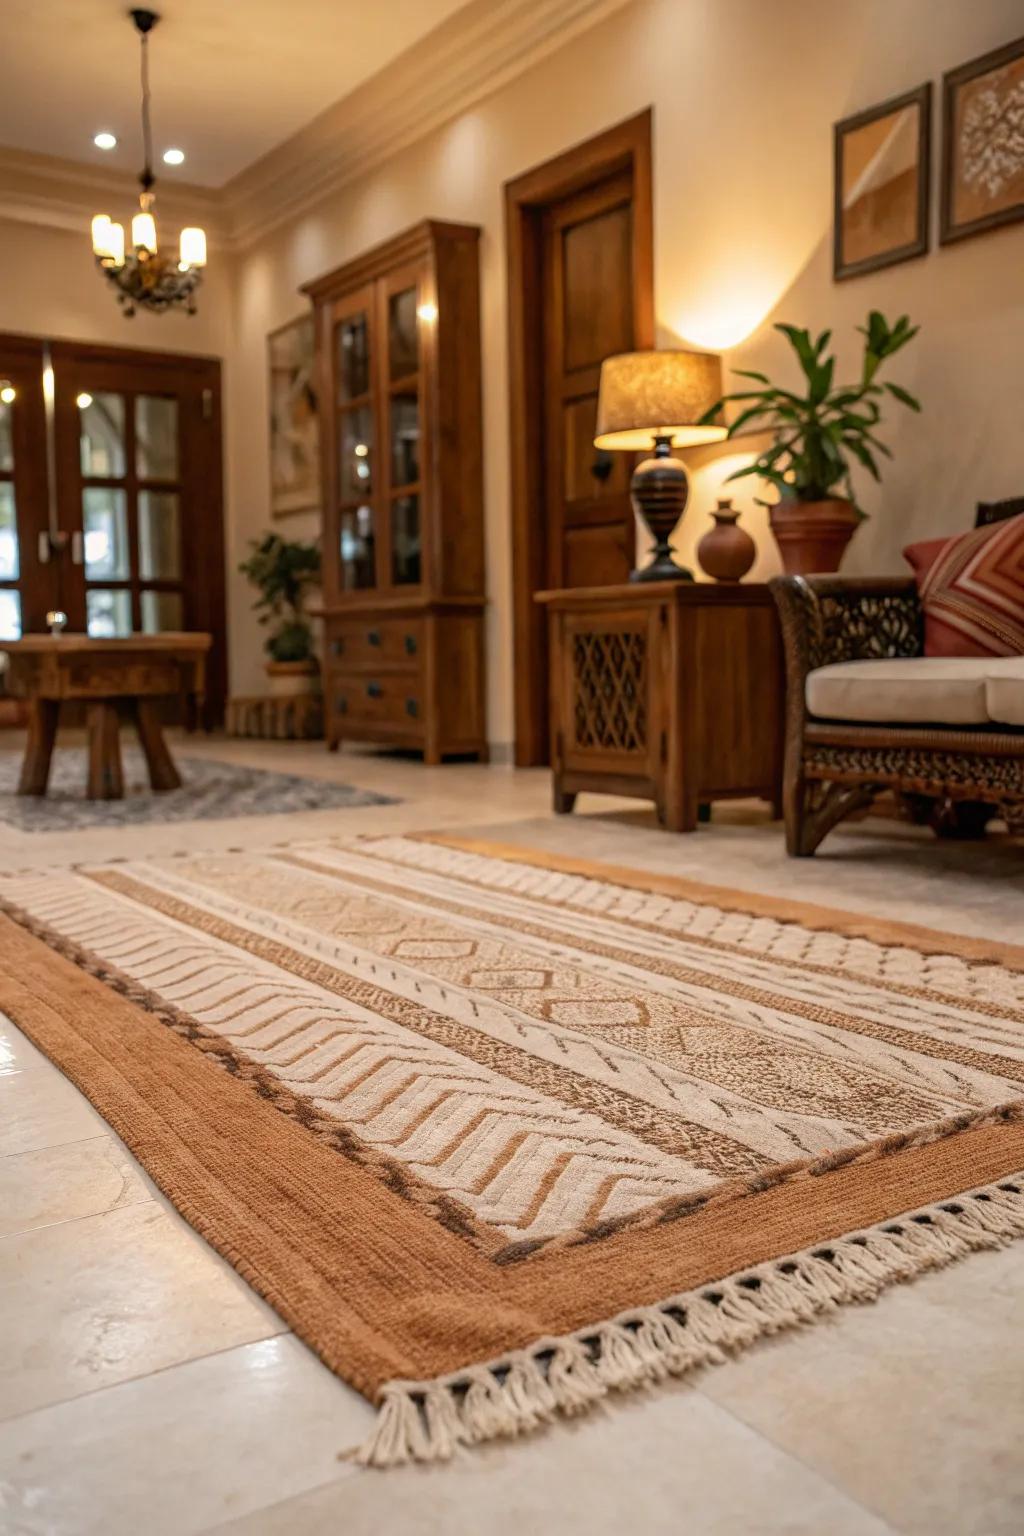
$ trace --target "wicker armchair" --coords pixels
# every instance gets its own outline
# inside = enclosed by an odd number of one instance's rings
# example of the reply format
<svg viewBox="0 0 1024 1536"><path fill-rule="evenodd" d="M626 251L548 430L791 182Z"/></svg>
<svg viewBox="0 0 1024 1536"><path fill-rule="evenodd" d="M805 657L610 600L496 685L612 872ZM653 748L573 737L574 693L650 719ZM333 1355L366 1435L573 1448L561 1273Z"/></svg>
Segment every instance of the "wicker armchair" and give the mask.
<svg viewBox="0 0 1024 1536"><path fill-rule="evenodd" d="M837 662L920 656L923 652L923 618L913 578L777 577L770 584L779 610L786 656L787 698L784 803L787 853L799 857L812 855L828 832L846 816L869 806L880 791L894 790L912 819L929 822L941 836L980 836L989 818L1001 814L1013 830L1024 831L1024 728L1007 725L965 726L855 722L814 717L807 709L807 676L815 669Z"/></svg>

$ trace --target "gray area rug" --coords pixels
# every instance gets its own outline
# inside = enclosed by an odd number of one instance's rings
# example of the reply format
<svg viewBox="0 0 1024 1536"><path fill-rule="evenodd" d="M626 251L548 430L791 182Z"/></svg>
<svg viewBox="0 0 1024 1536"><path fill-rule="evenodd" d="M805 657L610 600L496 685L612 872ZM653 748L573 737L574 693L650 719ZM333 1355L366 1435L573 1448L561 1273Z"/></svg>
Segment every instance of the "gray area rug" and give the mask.
<svg viewBox="0 0 1024 1536"><path fill-rule="evenodd" d="M396 803L392 797L345 785L203 759L174 756L183 784L179 789L158 794L151 791L142 753L128 749L123 752L125 796L122 800L96 801L86 799L87 756L84 748L57 748L54 754L48 795L40 798L15 795L22 758L21 752L0 751L0 820L23 831L77 830L90 827L233 818Z"/></svg>

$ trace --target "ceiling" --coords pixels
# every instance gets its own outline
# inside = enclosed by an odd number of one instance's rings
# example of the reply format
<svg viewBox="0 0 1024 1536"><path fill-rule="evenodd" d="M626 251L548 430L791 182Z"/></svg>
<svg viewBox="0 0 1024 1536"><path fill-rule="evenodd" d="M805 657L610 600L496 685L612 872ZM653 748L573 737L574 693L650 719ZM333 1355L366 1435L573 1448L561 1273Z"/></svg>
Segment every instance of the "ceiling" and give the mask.
<svg viewBox="0 0 1024 1536"><path fill-rule="evenodd" d="M150 65L156 168L165 184L174 180L213 187L222 185L384 67L465 4L467 0L163 0L149 0L163 18L151 36ZM4 44L0 67L0 145L137 172L141 164L137 35L120 0L2 0ZM173 145L186 151L186 163L175 170L160 163L161 150ZM93 147L92 136L103 128L118 135L118 148L105 153Z"/></svg>

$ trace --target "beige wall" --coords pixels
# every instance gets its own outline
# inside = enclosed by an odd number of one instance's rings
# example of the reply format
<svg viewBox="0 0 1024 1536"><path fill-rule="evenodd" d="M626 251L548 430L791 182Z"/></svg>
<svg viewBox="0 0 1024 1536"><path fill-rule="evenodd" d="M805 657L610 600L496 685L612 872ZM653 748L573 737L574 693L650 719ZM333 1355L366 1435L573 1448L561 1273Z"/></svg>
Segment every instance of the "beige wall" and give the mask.
<svg viewBox="0 0 1024 1536"><path fill-rule="evenodd" d="M507 179L651 104L654 108L656 305L660 342L736 351L731 361L776 367L786 350L768 326L775 317L837 331L842 365L853 367L858 350L853 328L871 306L914 315L923 332L893 372L925 402L922 418L893 413L887 435L896 457L880 494L868 485L862 499L873 515L850 549L848 569L899 569L899 548L911 538L966 526L977 498L1024 492L1024 434L1021 430L1024 320L1024 224L977 238L886 272L836 285L830 280L831 123L1009 40L1021 31L1020 0L635 0L540 66L230 263L214 253L198 316L121 321L93 271L85 236L0 225L0 327L226 355L229 588L233 687L241 691L261 686L261 638L249 611L250 593L233 571L248 538L268 526L265 333L303 311L297 286L427 215L481 224L489 620L489 735L498 744L511 738L512 700L505 295L501 186ZM726 473L740 461L732 444L710 457L702 449L681 544L690 553ZM775 569L774 550L748 480L735 496L759 545L758 575ZM314 532L314 520L297 518L279 526L298 535Z"/></svg>
<svg viewBox="0 0 1024 1536"><path fill-rule="evenodd" d="M266 522L264 336L301 309L296 286L427 215L481 224L489 620L489 733L495 743L510 740L512 711L505 289L501 189L507 179L652 103L654 110L656 305L661 342L740 350L744 363L776 365L783 352L766 325L773 317L838 331L841 363L857 356L853 327L871 307L912 312L923 332L894 375L922 395L925 415L893 414L888 437L896 456L881 494L864 489L872 520L857 533L848 568L898 569L900 546L912 537L966 526L976 498L1024 491L1024 434L1021 430L1024 323L1024 226L981 237L876 276L834 285L830 273L832 121L911 87L1020 33L1018 0L660 0L637 0L537 68L246 255L238 265L238 347L230 414L235 543ZM698 468L682 546L692 550L723 477L739 461L732 446ZM257 663L243 606L234 603L235 677L252 681ZM759 541L758 575L776 568L763 514L756 510L745 519ZM753 493L747 480L739 486L736 503L749 510Z"/></svg>

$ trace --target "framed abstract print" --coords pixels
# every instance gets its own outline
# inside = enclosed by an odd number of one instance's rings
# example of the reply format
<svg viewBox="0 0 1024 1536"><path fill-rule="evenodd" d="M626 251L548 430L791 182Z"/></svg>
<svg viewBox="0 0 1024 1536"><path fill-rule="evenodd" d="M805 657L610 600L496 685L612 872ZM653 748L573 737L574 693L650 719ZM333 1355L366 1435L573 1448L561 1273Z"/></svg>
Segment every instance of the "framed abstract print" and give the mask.
<svg viewBox="0 0 1024 1536"><path fill-rule="evenodd" d="M928 247L931 120L931 83L848 118L834 125L834 194L833 275L838 280L874 271L925 253Z"/></svg>
<svg viewBox="0 0 1024 1536"><path fill-rule="evenodd" d="M268 335L270 426L271 516L281 518L320 507L320 488L314 329L312 315L305 315Z"/></svg>
<svg viewBox="0 0 1024 1536"><path fill-rule="evenodd" d="M940 239L943 244L1024 219L1024 37L945 74L943 81L943 149Z"/></svg>

